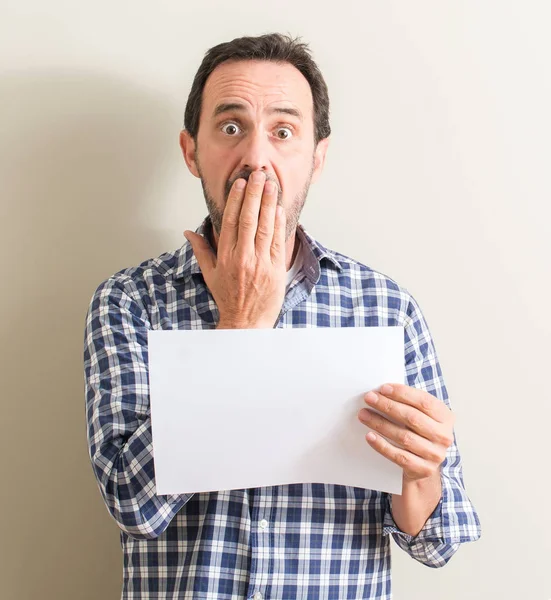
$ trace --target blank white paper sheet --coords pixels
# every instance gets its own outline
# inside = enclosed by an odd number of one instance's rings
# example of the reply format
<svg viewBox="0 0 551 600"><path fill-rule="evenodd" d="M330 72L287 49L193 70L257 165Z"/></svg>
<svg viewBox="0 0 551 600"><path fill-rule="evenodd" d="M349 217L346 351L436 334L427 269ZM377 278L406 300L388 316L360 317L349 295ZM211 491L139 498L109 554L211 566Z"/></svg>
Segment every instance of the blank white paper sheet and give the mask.
<svg viewBox="0 0 551 600"><path fill-rule="evenodd" d="M404 382L404 327L300 328L233 330L150 330L148 337L151 415L156 491L159 495L248 488L314 482L351 486L402 494L402 469L372 449L364 437L370 430L357 419L358 411L366 405L363 398L367 392L387 382Z"/></svg>

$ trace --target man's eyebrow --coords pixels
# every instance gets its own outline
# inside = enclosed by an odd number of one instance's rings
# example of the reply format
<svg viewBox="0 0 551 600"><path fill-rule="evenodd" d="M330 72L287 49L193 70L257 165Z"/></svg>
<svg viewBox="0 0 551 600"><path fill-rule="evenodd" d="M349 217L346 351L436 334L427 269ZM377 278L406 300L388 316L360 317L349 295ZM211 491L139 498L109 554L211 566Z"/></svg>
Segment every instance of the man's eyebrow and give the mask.
<svg viewBox="0 0 551 600"><path fill-rule="evenodd" d="M297 117L301 122L303 119L301 111L295 108L287 107L276 107L268 110L268 114L275 114L273 113L282 114L286 114Z"/></svg>
<svg viewBox="0 0 551 600"><path fill-rule="evenodd" d="M240 103L222 103L217 105L215 109L213 114L213 118L215 118L219 115L223 113L232 111L245 112L247 110L246 106Z"/></svg>
<svg viewBox="0 0 551 600"><path fill-rule="evenodd" d="M222 103L217 105L213 113L213 118L215 118L221 114L227 112L246 112L247 108L244 104L231 102L233 103ZM295 117L302 121L303 117L301 111L295 108L287 107L275 107L268 110L268 114L287 114Z"/></svg>

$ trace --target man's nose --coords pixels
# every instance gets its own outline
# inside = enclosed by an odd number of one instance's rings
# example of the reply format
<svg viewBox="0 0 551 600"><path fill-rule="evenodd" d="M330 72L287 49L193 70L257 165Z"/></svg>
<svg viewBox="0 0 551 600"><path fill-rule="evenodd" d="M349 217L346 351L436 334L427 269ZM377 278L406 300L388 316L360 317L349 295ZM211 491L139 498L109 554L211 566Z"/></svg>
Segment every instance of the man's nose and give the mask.
<svg viewBox="0 0 551 600"><path fill-rule="evenodd" d="M254 171L258 170L269 171L269 154L270 146L266 134L260 131L255 130L250 133L245 140L243 153L241 160L240 170L245 171Z"/></svg>

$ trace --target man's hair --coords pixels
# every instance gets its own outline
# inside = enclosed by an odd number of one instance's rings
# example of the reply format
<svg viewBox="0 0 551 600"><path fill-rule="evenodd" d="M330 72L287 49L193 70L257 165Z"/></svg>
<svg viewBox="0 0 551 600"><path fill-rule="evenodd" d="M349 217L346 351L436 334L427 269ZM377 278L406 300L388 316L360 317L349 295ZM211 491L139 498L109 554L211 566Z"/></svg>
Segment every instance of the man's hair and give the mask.
<svg viewBox="0 0 551 600"><path fill-rule="evenodd" d="M331 131L329 121L329 100L327 86L320 70L312 58L307 44L277 32L256 37L242 37L215 46L208 50L195 76L186 106L185 113L184 127L196 142L202 105L203 90L209 76L217 66L226 61L244 61L249 60L270 61L280 63L289 63L299 70L309 83L313 97L314 131L315 144L330 135Z"/></svg>

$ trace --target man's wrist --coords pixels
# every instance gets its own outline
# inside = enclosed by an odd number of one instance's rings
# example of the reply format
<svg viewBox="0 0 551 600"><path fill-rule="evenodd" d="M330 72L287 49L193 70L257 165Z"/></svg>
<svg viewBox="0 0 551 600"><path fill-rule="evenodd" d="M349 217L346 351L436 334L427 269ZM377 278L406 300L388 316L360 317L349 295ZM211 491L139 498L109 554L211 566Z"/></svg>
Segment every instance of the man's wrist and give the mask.
<svg viewBox="0 0 551 600"><path fill-rule="evenodd" d="M421 530L429 517L438 505L442 496L442 488L441 475L440 470L429 478L425 480L413 481L404 481L401 495L392 494L392 516L397 526L404 532L415 537Z"/></svg>

